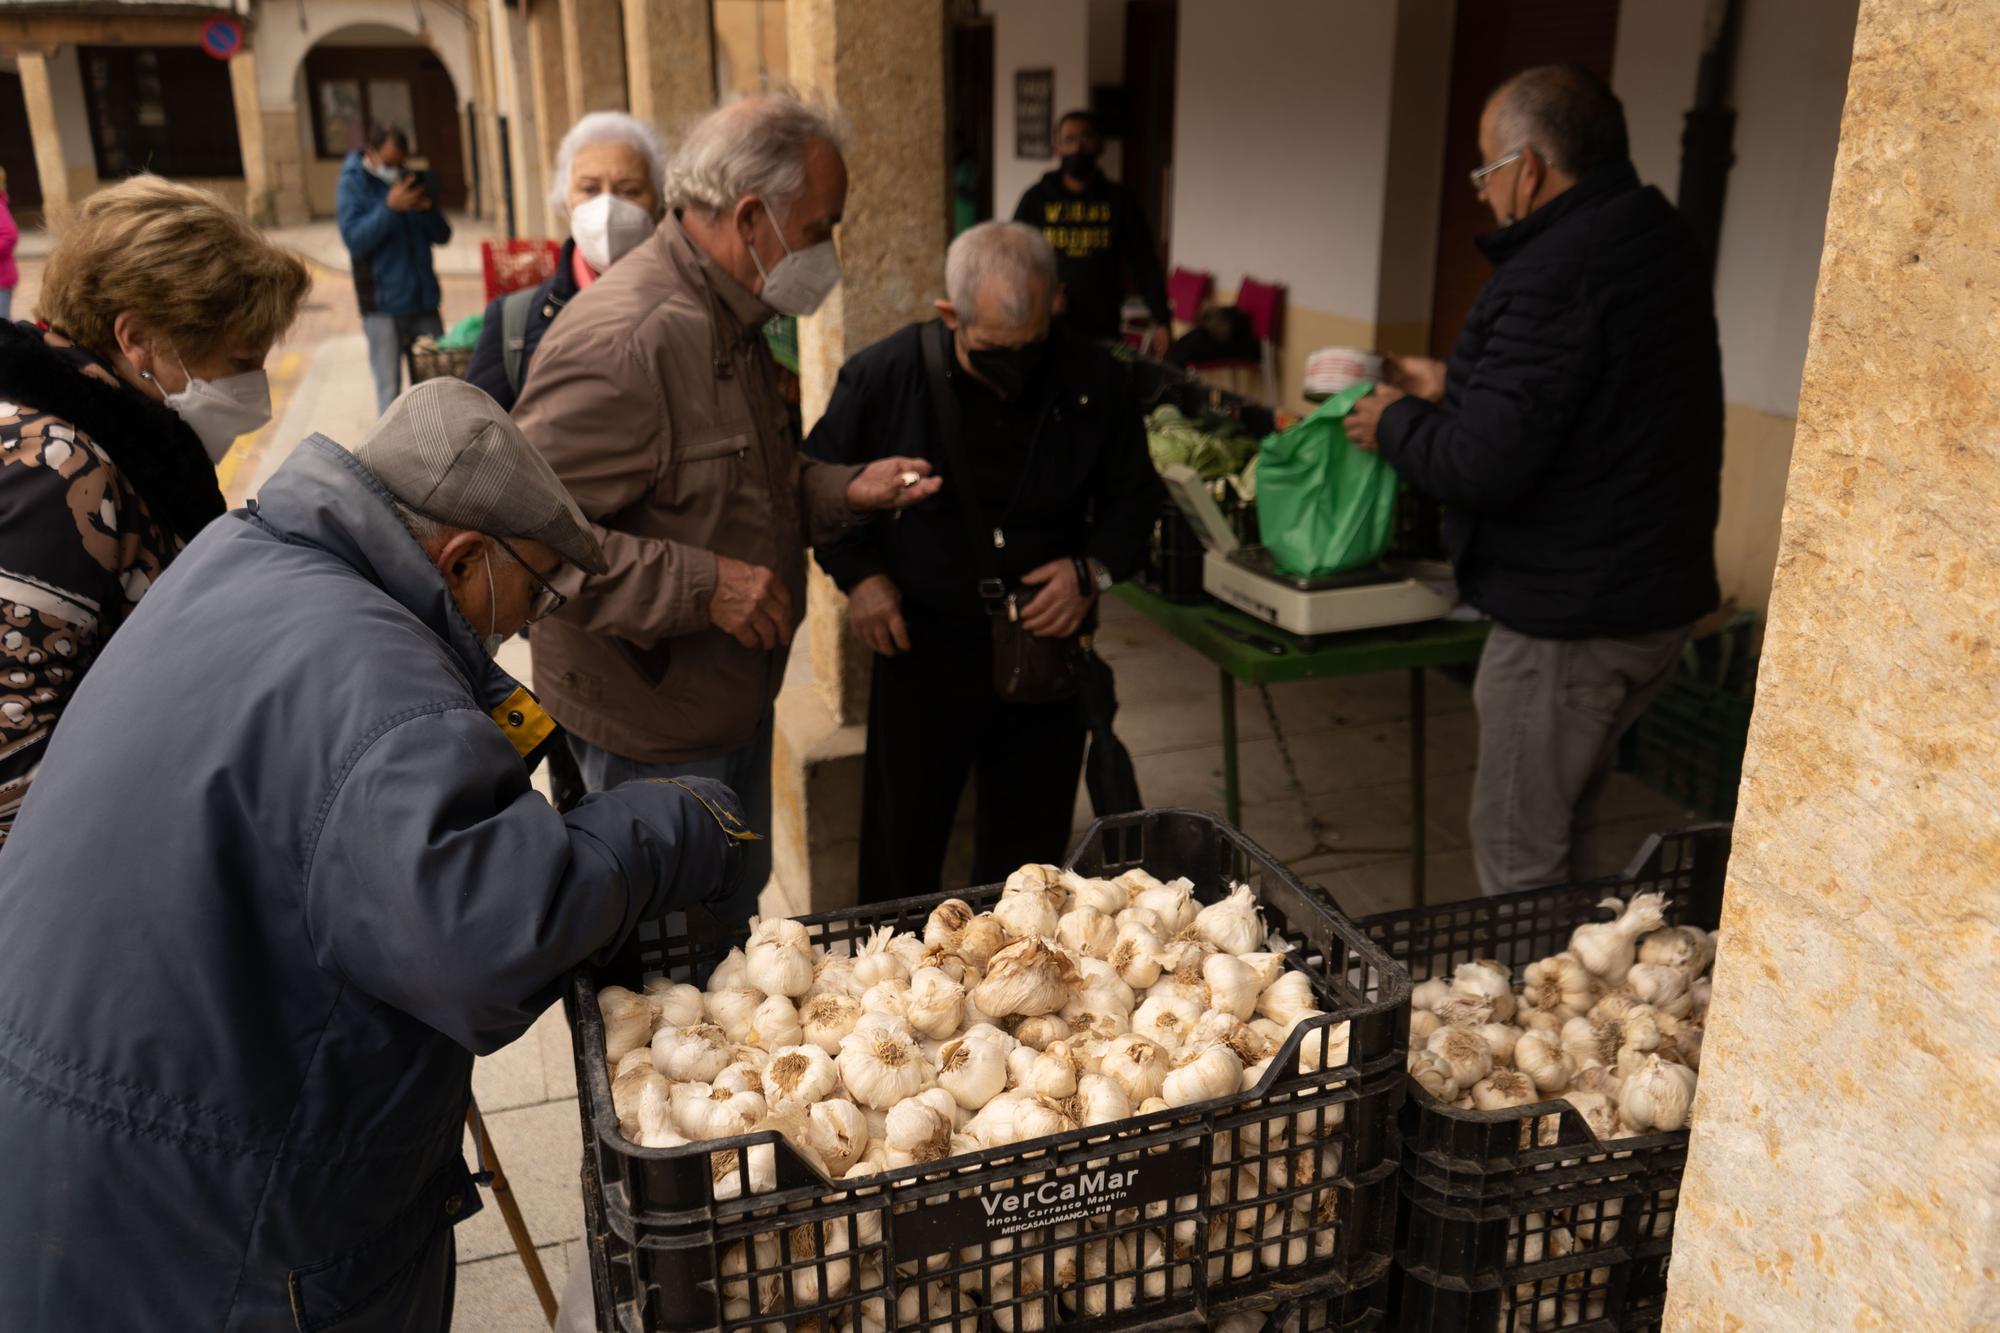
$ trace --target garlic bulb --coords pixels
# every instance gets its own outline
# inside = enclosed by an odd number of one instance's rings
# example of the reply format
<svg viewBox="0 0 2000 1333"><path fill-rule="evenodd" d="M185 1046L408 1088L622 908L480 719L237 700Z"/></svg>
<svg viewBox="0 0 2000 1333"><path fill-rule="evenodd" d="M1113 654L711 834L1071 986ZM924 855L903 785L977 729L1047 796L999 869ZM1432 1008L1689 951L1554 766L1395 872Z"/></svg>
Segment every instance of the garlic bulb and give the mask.
<svg viewBox="0 0 2000 1333"><path fill-rule="evenodd" d="M1699 1071L1704 1027L1698 1023L1683 1023L1675 1033L1672 1042L1674 1051L1687 1066Z"/></svg>
<svg viewBox="0 0 2000 1333"><path fill-rule="evenodd" d="M1476 1028L1494 1020L1496 1006L1493 1000L1483 996L1474 998L1454 993L1438 1003L1434 1012L1445 1025L1466 1028Z"/></svg>
<svg viewBox="0 0 2000 1333"><path fill-rule="evenodd" d="M1317 1008L1317 998L1308 975L1302 971L1288 970L1271 982L1259 996L1254 1011L1270 1018L1288 1033L1302 1014Z"/></svg>
<svg viewBox="0 0 2000 1333"><path fill-rule="evenodd" d="M992 956L1013 941L1003 923L990 913L983 913L973 917L952 939L952 948L968 965L982 969L987 967Z"/></svg>
<svg viewBox="0 0 2000 1333"><path fill-rule="evenodd" d="M711 994L720 990L743 987L749 984L745 978L746 958L742 948L732 948L710 975L704 989Z"/></svg>
<svg viewBox="0 0 2000 1333"><path fill-rule="evenodd" d="M1612 986L1621 984L1635 959L1637 938L1662 927L1665 896L1659 893L1634 894L1629 903L1613 898L1604 899L1599 906L1621 912L1615 921L1600 923L1590 923L1577 927L1571 937L1569 950L1588 972Z"/></svg>
<svg viewBox="0 0 2000 1333"><path fill-rule="evenodd" d="M1007 931L1018 940L1053 937L1058 929L1063 892L1059 886L1041 887L1024 886L1018 889L1011 887L1004 891L992 914Z"/></svg>
<svg viewBox="0 0 2000 1333"><path fill-rule="evenodd" d="M1230 954L1218 953L1207 956L1202 963L1202 977L1209 990L1209 1007L1232 1015L1239 1020L1248 1020L1256 1009L1262 989L1256 969Z"/></svg>
<svg viewBox="0 0 2000 1333"><path fill-rule="evenodd" d="M705 1001L703 992L693 985L673 982L661 976L645 983L644 992L655 1008L657 1025L672 1026L684 1026L700 1021L705 1015Z"/></svg>
<svg viewBox="0 0 2000 1333"><path fill-rule="evenodd" d="M1511 974L1508 968L1493 959L1479 959L1460 964L1454 971L1451 989L1456 996L1466 999L1486 999L1492 1002L1491 1020L1506 1023L1512 1018L1515 1006Z"/></svg>
<svg viewBox="0 0 2000 1333"><path fill-rule="evenodd" d="M1451 992L1450 985L1446 979L1433 977L1417 984L1412 988L1411 1002L1412 1008L1434 1011L1438 1003L1448 998Z"/></svg>
<svg viewBox="0 0 2000 1333"><path fill-rule="evenodd" d="M721 1028L733 1043L744 1044L755 1024L755 1014L765 997L763 992L747 987L732 987L709 991L706 1003L707 1021Z"/></svg>
<svg viewBox="0 0 2000 1333"><path fill-rule="evenodd" d="M1119 1081L1101 1074L1084 1074L1079 1078L1075 1098L1080 1123L1085 1126L1103 1125L1129 1118L1133 1113L1133 1101Z"/></svg>
<svg viewBox="0 0 2000 1333"><path fill-rule="evenodd" d="M1512 1062L1514 1050L1522 1031L1505 1023L1493 1022L1473 1028L1473 1032L1486 1042L1492 1052L1494 1062L1496 1066L1506 1065Z"/></svg>
<svg viewBox="0 0 2000 1333"><path fill-rule="evenodd" d="M1517 1008L1517 1017L1524 1031L1538 1031L1558 1038L1562 1028L1567 1020L1561 1011L1549 1011L1528 1008L1523 1004Z"/></svg>
<svg viewBox="0 0 2000 1333"><path fill-rule="evenodd" d="M906 981L909 975L909 969L904 958L890 948L895 934L893 928L884 926L873 931L857 952L855 960L855 982L864 992L880 983Z"/></svg>
<svg viewBox="0 0 2000 1333"><path fill-rule="evenodd" d="M1687 1125L1696 1083L1695 1071L1652 1054L1622 1085L1618 1099L1619 1118L1636 1132L1662 1132L1682 1129Z"/></svg>
<svg viewBox="0 0 2000 1333"><path fill-rule="evenodd" d="M679 1131L692 1141L704 1141L746 1133L766 1116L765 1098L756 1091L739 1091L697 1083L687 1085L688 1095L673 1105Z"/></svg>
<svg viewBox="0 0 2000 1333"><path fill-rule="evenodd" d="M1148 878L1151 884L1133 895L1130 905L1150 911L1158 917L1161 929L1158 933L1163 940L1192 926L1201 907L1193 897L1193 884L1183 877L1166 884Z"/></svg>
<svg viewBox="0 0 2000 1333"><path fill-rule="evenodd" d="M805 998L809 999L820 995L835 994L858 998L862 989L855 980L855 960L849 953L828 951L816 957L814 981Z"/></svg>
<svg viewBox="0 0 2000 1333"><path fill-rule="evenodd" d="M843 1177L860 1159L866 1147L868 1128L864 1115L851 1101L836 1097L816 1101L805 1110L807 1142L826 1164L830 1177Z"/></svg>
<svg viewBox="0 0 2000 1333"><path fill-rule="evenodd" d="M1512 1047L1512 1061L1517 1070L1528 1077L1541 1093L1556 1093L1566 1088L1575 1072L1575 1062L1563 1048L1558 1039L1545 1032L1531 1031L1521 1034Z"/></svg>
<svg viewBox="0 0 2000 1333"><path fill-rule="evenodd" d="M666 1097L669 1086L667 1079L652 1066L649 1050L642 1048L629 1054L640 1057L642 1062L620 1072L612 1081L611 1088L614 1111L619 1121L621 1132L629 1139L637 1141L640 1133L639 1108L647 1086L654 1086L656 1096Z"/></svg>
<svg viewBox="0 0 2000 1333"><path fill-rule="evenodd" d="M1637 960L1642 963L1679 968L1690 972L1698 970L1701 964L1703 945L1700 930L1682 927L1666 927L1648 934L1638 941Z"/></svg>
<svg viewBox="0 0 2000 1333"><path fill-rule="evenodd" d="M934 1071L908 1035L891 1029L876 1028L852 1033L843 1041L836 1062L841 1079L855 1101L865 1107L884 1109L934 1083Z"/></svg>
<svg viewBox="0 0 2000 1333"><path fill-rule="evenodd" d="M1101 1012L1086 1008L1075 999L1057 1016L1070 1025L1069 1039L1084 1041L1103 1041L1130 1033L1131 1016L1129 1011L1117 1012Z"/></svg>
<svg viewBox="0 0 2000 1333"><path fill-rule="evenodd" d="M1008 876L1003 885L1003 893L1019 893L1031 890L1051 897L1054 902L1060 904L1068 893L1062 882L1064 873L1061 868L1051 865L1030 863L1022 866Z"/></svg>
<svg viewBox="0 0 2000 1333"><path fill-rule="evenodd" d="M1065 913L1058 919L1056 938L1075 955L1099 959L1109 959L1118 937L1118 929L1111 917L1092 906L1079 906Z"/></svg>
<svg viewBox="0 0 2000 1333"><path fill-rule="evenodd" d="M1622 986L1602 995L1587 1012L1587 1017L1596 1022L1604 1022L1621 1020L1640 1003L1635 994L1627 987Z"/></svg>
<svg viewBox="0 0 2000 1333"><path fill-rule="evenodd" d="M750 922L750 935L745 947L745 980L747 985L768 995L801 996L811 987L814 978L815 958L809 934L804 925L789 919L765 919L753 917Z"/></svg>
<svg viewBox="0 0 2000 1333"><path fill-rule="evenodd" d="M751 1028L742 1041L773 1053L781 1048L798 1044L804 1037L798 1011L791 1000L782 995L773 994L766 997L753 1011Z"/></svg>
<svg viewBox="0 0 2000 1333"><path fill-rule="evenodd" d="M826 993L810 997L800 1008L799 1013L803 1040L817 1046L829 1055L837 1054L842 1040L854 1030L863 1012L858 1000L841 993Z"/></svg>
<svg viewBox="0 0 2000 1333"><path fill-rule="evenodd" d="M1565 1020L1586 1013L1594 1002L1596 986L1592 977L1577 958L1566 952L1529 964L1524 971L1524 987L1520 1003L1528 1009L1557 1014Z"/></svg>
<svg viewBox="0 0 2000 1333"><path fill-rule="evenodd" d="M1114 918L1121 931L1128 926L1143 928L1157 938L1164 938L1172 932L1167 929L1159 914L1150 909L1133 906L1129 906L1116 914Z"/></svg>
<svg viewBox="0 0 2000 1333"><path fill-rule="evenodd" d="M924 943L928 946L935 947L946 941L969 922L975 914L969 904L960 899L950 898L935 907L927 919L923 934Z"/></svg>
<svg viewBox="0 0 2000 1333"><path fill-rule="evenodd" d="M950 1093L961 1107L968 1111L976 1111L1005 1089L1008 1079L1008 1045L1004 1034L982 1025L944 1045L939 1054L937 1080L939 1086ZM974 1035L983 1032L993 1033L998 1040L983 1039Z"/></svg>
<svg viewBox="0 0 2000 1333"><path fill-rule="evenodd" d="M965 990L937 968L922 968L912 977L909 985L906 1015L911 1028L919 1034L934 1039L945 1039L958 1032L965 1018Z"/></svg>
<svg viewBox="0 0 2000 1333"><path fill-rule="evenodd" d="M1014 1109L1013 1124L1016 1137L1014 1141L1019 1142L1075 1131L1080 1126L1063 1103L1033 1094L1026 1094Z"/></svg>
<svg viewBox="0 0 2000 1333"><path fill-rule="evenodd" d="M835 1095L839 1084L839 1072L832 1058L818 1045L792 1045L777 1050L761 1075L761 1090L771 1115L804 1109Z"/></svg>
<svg viewBox="0 0 2000 1333"><path fill-rule="evenodd" d="M1204 1009L1196 1002L1171 994L1154 994L1141 1003L1133 1014L1132 1031L1136 1034L1148 1038L1169 1052L1176 1051L1199 1020Z"/></svg>
<svg viewBox="0 0 2000 1333"><path fill-rule="evenodd" d="M886 1127L887 1161L891 1169L938 1160L947 1155L952 1135L957 1128L958 1106L953 1096L942 1088L934 1087L903 1099L889 1108Z"/></svg>
<svg viewBox="0 0 2000 1333"><path fill-rule="evenodd" d="M682 1147L689 1141L677 1131L669 1086L665 1079L656 1077L657 1081L642 1086L635 1112L635 1133L628 1135L643 1147L654 1148Z"/></svg>
<svg viewBox="0 0 2000 1333"><path fill-rule="evenodd" d="M1273 1052L1272 1044L1233 1014L1218 1009L1205 1012L1197 1021L1184 1044L1191 1047L1219 1044L1227 1046L1246 1065L1269 1058Z"/></svg>
<svg viewBox="0 0 2000 1333"><path fill-rule="evenodd" d="M882 980L868 987L859 998L864 1019L887 1016L907 1025L911 994L909 980L898 977ZM856 1026L864 1026L864 1022L858 1022Z"/></svg>
<svg viewBox="0 0 2000 1333"><path fill-rule="evenodd" d="M1616 1137L1617 1121L1617 1107L1609 1095L1596 1091L1573 1089L1564 1094L1564 1098L1582 1116L1590 1130L1601 1139Z"/></svg>
<svg viewBox="0 0 2000 1333"><path fill-rule="evenodd" d="M1226 1047L1218 1045L1187 1053L1175 1060L1162 1082L1161 1097L1172 1106L1186 1106L1229 1095L1239 1090L1243 1066L1241 1060Z"/></svg>
<svg viewBox="0 0 2000 1333"><path fill-rule="evenodd" d="M1349 1055L1349 1023L1328 1024L1304 1033L1300 1042L1297 1069L1300 1074L1306 1074L1330 1068L1336 1068L1346 1063Z"/></svg>
<svg viewBox="0 0 2000 1333"><path fill-rule="evenodd" d="M1076 958L1077 977L1071 988L1070 1001L1065 1007L1075 1006L1079 1011L1129 1015L1137 1003L1132 989L1108 962L1089 957Z"/></svg>
<svg viewBox="0 0 2000 1333"><path fill-rule="evenodd" d="M1111 1041L1103 1051L1100 1062L1102 1074L1116 1081L1124 1090L1129 1100L1136 1104L1157 1096L1169 1066L1168 1054L1155 1042L1137 1033Z"/></svg>
<svg viewBox="0 0 2000 1333"><path fill-rule="evenodd" d="M1442 1057L1451 1065L1453 1078L1460 1089L1468 1089L1492 1071L1492 1053L1486 1042L1472 1033L1460 1028L1446 1027L1433 1034L1425 1048Z"/></svg>
<svg viewBox="0 0 2000 1333"><path fill-rule="evenodd" d="M1067 1042L1056 1041L1050 1043L1030 1064L1020 1086L1025 1090L1055 1100L1066 1098L1075 1094L1081 1069Z"/></svg>
<svg viewBox="0 0 2000 1333"><path fill-rule="evenodd" d="M1113 881L1087 878L1072 871L1064 871L1059 882L1069 892L1071 908L1091 907L1108 917L1113 917L1127 906L1129 899L1125 888Z"/></svg>
<svg viewBox="0 0 2000 1333"><path fill-rule="evenodd" d="M1526 1075L1513 1070L1497 1069L1472 1085L1471 1094L1475 1108L1482 1110L1496 1110L1532 1104L1541 1099L1533 1081Z"/></svg>
<svg viewBox="0 0 2000 1333"><path fill-rule="evenodd" d="M723 1089L733 1093L746 1091L763 1092L762 1070L743 1063L732 1063L715 1076L710 1082L712 1089Z"/></svg>
<svg viewBox="0 0 2000 1333"><path fill-rule="evenodd" d="M1413 1009L1410 1016L1409 1042L1412 1047L1421 1046L1433 1032L1442 1026L1442 1021L1432 1011Z"/></svg>
<svg viewBox="0 0 2000 1333"><path fill-rule="evenodd" d="M1638 962L1627 973L1626 982L1638 1001L1678 1017L1686 1014L1692 1008L1692 998L1688 993L1691 979L1688 972L1679 966Z"/></svg>
<svg viewBox="0 0 2000 1333"><path fill-rule="evenodd" d="M674 1082L707 1082L731 1063L731 1045L723 1029L713 1024L700 1023L681 1028L661 1028L654 1036L652 1042L653 1061L658 1071Z"/></svg>
<svg viewBox="0 0 2000 1333"><path fill-rule="evenodd" d="M1158 981L1161 970L1159 958L1160 941L1154 931L1136 922L1129 922L1120 925L1108 960L1126 984L1136 990L1143 990Z"/></svg>
<svg viewBox="0 0 2000 1333"><path fill-rule="evenodd" d="M981 1012L994 1017L1046 1015L1059 1010L1068 998L1068 988L1077 979L1077 970L1069 955L1057 946L1040 938L1024 938L994 953L979 984L970 993Z"/></svg>
<svg viewBox="0 0 2000 1333"><path fill-rule="evenodd" d="M1459 1096L1459 1087L1455 1069L1451 1061L1434 1051L1424 1048L1412 1050L1408 1059L1408 1072L1425 1092L1439 1101L1449 1103Z"/></svg>
<svg viewBox="0 0 2000 1333"><path fill-rule="evenodd" d="M836 1216L820 1223L805 1223L788 1229L785 1242L790 1262L801 1265L786 1273L784 1280L794 1304L807 1305L840 1298L851 1290L854 1275L853 1250L847 1217ZM808 1321L794 1320L785 1326L797 1333L806 1333L800 1326ZM807 1262L822 1259L823 1263Z"/></svg>
<svg viewBox="0 0 2000 1333"><path fill-rule="evenodd" d="M1040 1051L1053 1042L1066 1039L1072 1034L1068 1021L1056 1014L1032 1016L1018 1022L1012 1033L1018 1044Z"/></svg>
<svg viewBox="0 0 2000 1333"><path fill-rule="evenodd" d="M596 997L604 1026L607 1063L614 1066L631 1050L647 1045L651 1038L656 1014L655 1006L648 998L623 987L614 985L601 988Z"/></svg>

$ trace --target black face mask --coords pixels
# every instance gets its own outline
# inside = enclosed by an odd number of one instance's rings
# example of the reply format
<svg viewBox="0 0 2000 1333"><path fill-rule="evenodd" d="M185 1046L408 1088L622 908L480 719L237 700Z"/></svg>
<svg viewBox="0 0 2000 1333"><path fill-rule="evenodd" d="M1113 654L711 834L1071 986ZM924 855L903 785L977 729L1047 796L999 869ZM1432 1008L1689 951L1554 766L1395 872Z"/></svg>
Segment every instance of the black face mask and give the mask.
<svg viewBox="0 0 2000 1333"><path fill-rule="evenodd" d="M966 357L973 370L997 390L1002 397L1010 400L1020 397L1041 368L1046 348L1045 340L1038 340L1016 348L966 349Z"/></svg>
<svg viewBox="0 0 2000 1333"><path fill-rule="evenodd" d="M1060 162L1062 172L1071 178L1088 181L1095 178L1098 170L1095 155L1080 151L1063 155Z"/></svg>

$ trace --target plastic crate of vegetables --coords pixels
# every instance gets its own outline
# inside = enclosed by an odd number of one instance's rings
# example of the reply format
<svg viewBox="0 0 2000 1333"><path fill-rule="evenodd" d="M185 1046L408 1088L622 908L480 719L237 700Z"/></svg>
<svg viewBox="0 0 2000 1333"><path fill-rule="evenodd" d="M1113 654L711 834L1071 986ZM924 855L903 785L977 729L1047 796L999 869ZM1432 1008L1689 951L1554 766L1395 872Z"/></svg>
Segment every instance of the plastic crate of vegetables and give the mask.
<svg viewBox="0 0 2000 1333"><path fill-rule="evenodd" d="M1416 1333L1655 1329L1662 1315L1678 1192L1688 1147L1687 1117L1696 1082L1730 831L1719 825L1651 837L1623 877L1384 914L1363 920L1362 927L1413 979L1397 1255L1390 1307L1391 1326Z"/></svg>
<svg viewBox="0 0 2000 1333"><path fill-rule="evenodd" d="M605 1329L1126 1329L1243 1316L1315 1294L1305 1327L1348 1327L1370 1304L1349 1298L1386 1280L1393 1227L1409 982L1358 929L1241 834L1204 812L1152 811L1097 821L1063 869L1025 866L1003 885L786 921L755 921L748 936L666 928L636 941L606 968L579 970L565 997L577 1052L593 1279Z"/></svg>

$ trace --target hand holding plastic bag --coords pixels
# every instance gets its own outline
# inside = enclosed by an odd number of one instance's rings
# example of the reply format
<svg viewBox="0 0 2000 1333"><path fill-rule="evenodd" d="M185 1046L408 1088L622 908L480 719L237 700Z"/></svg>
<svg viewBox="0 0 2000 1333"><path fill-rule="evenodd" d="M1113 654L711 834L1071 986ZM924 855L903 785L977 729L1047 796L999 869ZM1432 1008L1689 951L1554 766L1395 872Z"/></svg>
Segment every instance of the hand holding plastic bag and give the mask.
<svg viewBox="0 0 2000 1333"><path fill-rule="evenodd" d="M1379 559L1391 536L1398 476L1378 455L1355 449L1341 423L1356 402L1373 390L1374 384L1362 381L1326 401L1307 420L1265 439L1257 460L1256 499L1261 537L1279 569L1301 577L1319 577L1365 566Z"/></svg>

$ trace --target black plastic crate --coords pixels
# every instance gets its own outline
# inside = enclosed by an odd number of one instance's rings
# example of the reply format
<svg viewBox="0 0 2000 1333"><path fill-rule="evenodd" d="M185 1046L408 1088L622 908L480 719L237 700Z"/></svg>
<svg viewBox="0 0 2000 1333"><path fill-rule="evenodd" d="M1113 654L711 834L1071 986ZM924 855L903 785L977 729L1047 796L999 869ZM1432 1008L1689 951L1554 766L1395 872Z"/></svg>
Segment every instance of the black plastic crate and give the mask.
<svg viewBox="0 0 2000 1333"><path fill-rule="evenodd" d="M1667 1265L1688 1141L1687 1130L1600 1141L1564 1099L1497 1111L1464 1110L1438 1103L1412 1082L1406 1101L1391 1326L1412 1333L1471 1330L1534 1333L1584 1329L1632 1333L1657 1328L1664 1303ZM1474 958L1496 958L1515 970L1562 949L1577 925L1605 918L1599 900L1655 890L1667 896L1667 921L1712 929L1718 924L1731 834L1726 824L1649 837L1624 875L1575 885L1382 914L1360 922L1368 934L1419 983Z"/></svg>
<svg viewBox="0 0 2000 1333"><path fill-rule="evenodd" d="M1165 502L1155 521L1143 582L1167 600L1185 604L1200 603L1208 597L1204 589L1204 547L1197 531L1172 499ZM1232 494L1216 503L1240 544L1246 547L1259 545L1259 530L1256 505L1243 502Z"/></svg>
<svg viewBox="0 0 2000 1333"><path fill-rule="evenodd" d="M880 1298L890 1327L949 1329L976 1317L980 1327L1150 1328L1316 1293L1326 1300L1378 1286L1387 1277L1396 1208L1397 1119L1404 1093L1409 981L1363 933L1248 839L1206 811L1150 811L1098 820L1069 860L1085 875L1110 875L1140 865L1161 879L1187 875L1208 902L1239 881L1255 890L1269 927L1292 944L1294 964L1311 975L1327 1015L1295 1029L1257 1090L1212 1102L838 1183L828 1181L773 1131L667 1149L643 1149L623 1138L612 1108L596 990L661 975L699 982L743 936L691 927L648 932L603 970L579 969L564 997L577 1057L590 1261L605 1330L857 1326L866 1304ZM933 905L951 895L983 908L1001 893L991 887L801 918L818 945L858 942L880 925L920 931ZM1175 1222L1193 1223L1193 1249L1145 1268L1144 1233L1171 1236ZM1210 1215L1269 1209L1256 1240L1209 1236ZM1304 1075L1293 1075L1301 1049L1325 1050L1345 1024L1348 1059ZM1083 1199L1059 1214L1032 1214L1017 1196L1053 1184ZM776 1285L782 1308L751 1313L726 1300L746 1282ZM958 1278L1005 1269L1014 1291L1002 1299L960 1292ZM1065 1282L1064 1267L1098 1242L1105 1267ZM1065 1311L1062 1296L1104 1296L1103 1314ZM753 1153L773 1168L774 1188L751 1193ZM866 1289L851 1284L856 1260L868 1260L885 1285ZM1287 1146L1259 1131L1299 1125ZM724 1258L753 1237L777 1241L745 1246L742 1268ZM1210 1180L1226 1181L1225 1201L1210 1206ZM1280 1172L1303 1165L1312 1156L1313 1177ZM710 1188L722 1158L725 1189Z"/></svg>

